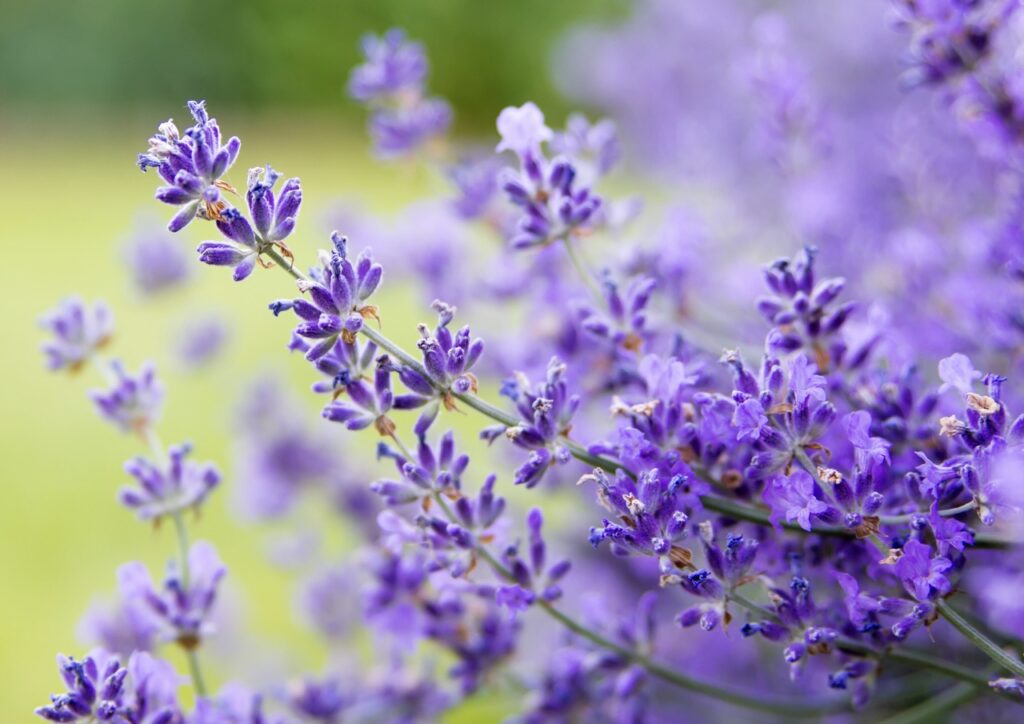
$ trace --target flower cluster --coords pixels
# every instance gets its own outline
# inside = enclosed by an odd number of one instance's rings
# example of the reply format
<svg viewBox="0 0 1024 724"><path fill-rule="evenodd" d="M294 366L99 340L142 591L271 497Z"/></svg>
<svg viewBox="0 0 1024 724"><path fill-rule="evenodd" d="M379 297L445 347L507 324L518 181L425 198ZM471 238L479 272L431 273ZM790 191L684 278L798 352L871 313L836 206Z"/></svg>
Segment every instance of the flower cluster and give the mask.
<svg viewBox="0 0 1024 724"><path fill-rule="evenodd" d="M407 41L402 30L393 29L381 36L367 35L361 43L365 62L353 70L349 82L349 93L355 100L368 105L371 110L369 127L376 151L383 157L400 156L409 153L431 139L444 133L452 121L451 109L444 100L425 96L425 83L428 72L428 62L423 49L418 43Z"/></svg>
<svg viewBox="0 0 1024 724"><path fill-rule="evenodd" d="M894 101L876 90L891 79L871 63L861 87L827 96L814 86L811 58L854 51L828 28L816 52L790 40L818 10L747 17L741 3L721 2L700 16L734 32L747 85L713 84L690 68L735 60L719 53L721 40L672 2L645 2L623 26L582 35L563 66L592 65L567 88L613 110L629 141L620 148L615 124L572 116L563 132L552 131L533 102L500 112L496 153L443 158L436 169L454 185L456 202L411 207L398 245L373 222L356 227L380 253L351 257L340 233L307 272L289 246L303 198L300 184L263 165L249 172L244 206L233 208L226 176L240 150L196 102L188 131L163 123L139 162L165 179L157 198L181 207L170 228L210 220L225 239L200 245L200 260L248 276L258 265L279 267L300 292L268 306L299 317L287 347L304 355L327 425L281 402L273 380L248 387L237 423L237 498L248 512L281 522L270 557L299 582L299 606L329 653L323 672L285 672L286 654L270 670L233 657L233 676L263 683L206 691L200 658L212 654L226 570L210 543L189 541L190 520L222 482L214 466L192 461L188 444L164 450L155 432L164 393L151 365L134 376L114 362L110 390L92 394L100 417L148 442L150 455L129 460L121 504L177 536L179 553L160 583L138 561L119 568L119 600L90 614L84 627L104 648L81 661L59 659L66 690L37 712L48 720L217 724L242 721L427 721L515 682L517 721L665 721L742 719L741 707L784 721L838 714L856 721L920 721L967 706L963 721L1018 719L1024 666L1019 654L1024 503L1018 476L1024 462L1024 395L1016 383L1022 338L1020 124L1016 75L1019 2L897 2L916 84L945 89L953 112ZM427 65L422 47L392 31L364 42L365 61L350 77L350 93L371 107L372 142L383 155L405 154L446 129L449 107L424 93ZM622 222L639 211L604 202L593 187L617 160L623 147L658 169L659 195L709 179L706 211L671 213L638 251ZM383 270L403 265L459 308L436 300L437 324L420 324L414 350L387 337L381 319ZM111 337L110 312L71 300L43 321L52 337L44 349L52 369L81 369ZM473 244L473 273L461 242L406 248L434 221L506 244ZM956 121L986 125L1007 152L994 161L952 138ZM178 677L160 657L167 642L180 646L188 662L196 706L186 712L175 697ZM777 256L772 240L798 236L802 249L761 268L768 296L757 298L758 271L743 260ZM345 533L346 556L309 525L323 516ZM468 425L500 449L477 453L459 438ZM312 518L297 491L326 492ZM512 204L514 219L493 204L499 189ZM729 112L700 128L710 103ZM864 29L874 53L892 53L888 45ZM516 154L518 167L498 172L505 151ZM865 20L860 4L843 11Z"/></svg>

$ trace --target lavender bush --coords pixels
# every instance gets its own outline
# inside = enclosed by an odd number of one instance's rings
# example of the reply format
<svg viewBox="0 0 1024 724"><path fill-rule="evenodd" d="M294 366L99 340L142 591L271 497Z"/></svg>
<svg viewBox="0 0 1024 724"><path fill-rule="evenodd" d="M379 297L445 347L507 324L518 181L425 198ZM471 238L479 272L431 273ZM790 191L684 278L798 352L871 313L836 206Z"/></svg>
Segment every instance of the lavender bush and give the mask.
<svg viewBox="0 0 1024 724"><path fill-rule="evenodd" d="M317 257L295 241L303 188L262 161L237 188L229 179L242 142L223 136L203 101L189 101L190 127L163 122L137 163L161 176L156 199L177 207L168 228L200 227L199 262L232 268L235 282L274 268L282 295L252 316L308 361L313 392L324 396L321 428L294 415L264 384L247 397L240 496L256 518L284 517L307 489L326 493L339 523L362 537L360 552L311 576L298 598L303 614L326 642L368 632L378 657L277 685L207 687L202 672L227 567L208 541L190 541L188 517L220 490L221 475L186 443L165 449L156 432L165 391L154 369L104 360L114 323L107 307L69 299L45 318L47 363L57 372L95 365L110 382L91 396L102 419L143 441L149 452L128 462L120 502L134 516L175 530L179 551L161 580L138 562L121 566L115 613L90 615L99 648L79 658L57 657L64 690L35 712L46 720L148 723L433 721L483 692L514 691L511 721L860 721L1017 720L1024 695L1024 413L1014 379L1021 371L1024 186L1024 14L1017 0L895 0L889 17L869 2L842 11L876 48L902 46L903 72L880 61L829 99L814 82L814 64L851 49L837 23L815 49L797 41L818 16L749 15L743 3L716 3L707 14L668 0L644 3L619 27L582 29L565 43L559 76L570 92L612 114L617 123L575 115L557 132L533 102L500 110L492 152L440 144L453 115L447 103L426 94L426 51L397 30L366 40L348 92L368 108L370 135L380 155L424 164L452 183L449 197L416 205L394 233L375 223L353 224L370 238L332 233ZM638 200L604 179L624 157L633 183L657 203L700 178L729 201L730 228L706 222L688 194L668 199L663 225L648 226ZM379 288L418 275L438 322L419 325L415 350L392 342ZM448 426L455 415L472 416L493 451L473 465ZM152 245L132 253L135 277L160 287L185 275L151 267L172 256ZM393 472L355 481L374 461L338 460L334 435L354 435ZM728 82L713 88L692 53L722 62L741 45ZM184 651L191 694L161 653L167 644ZM765 249L794 246L772 262Z"/></svg>

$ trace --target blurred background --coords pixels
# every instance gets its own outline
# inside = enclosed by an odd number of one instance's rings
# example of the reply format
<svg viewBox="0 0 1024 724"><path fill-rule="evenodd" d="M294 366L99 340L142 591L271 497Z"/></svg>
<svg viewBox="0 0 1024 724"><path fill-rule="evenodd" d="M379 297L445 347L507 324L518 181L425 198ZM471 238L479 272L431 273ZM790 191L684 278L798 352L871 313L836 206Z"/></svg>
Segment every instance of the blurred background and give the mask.
<svg viewBox="0 0 1024 724"><path fill-rule="evenodd" d="M141 441L97 423L85 391L106 384L95 368L70 377L45 373L35 319L69 293L106 300L114 310L118 331L108 353L134 369L147 358L155 361L169 391L161 433L166 444L192 440L198 459L215 461L226 473L226 483L193 527L194 536L213 540L230 569L227 637L240 657L275 648L292 652L284 667L319 670L327 654L296 612L295 566L267 566L275 534L285 537L324 512L315 500L288 525L243 523L231 497L239 410L246 385L262 374L284 381L315 425L321 400L307 394L309 374L301 358L286 355L287 324L271 325L264 304L284 293L279 276L257 274L248 284L232 286L220 271L190 264L189 284L154 298L142 297L125 274L124 247L133 236L163 229L166 209L152 201L152 178L142 178L133 161L159 118L186 120L185 99L205 97L225 128L243 138L243 166L271 160L276 168L303 177L305 227L293 241L307 252L326 238L327 216L341 198L386 214L430 190L430 180L403 165L382 165L370 156L363 111L343 92L349 71L358 61L360 35L400 25L425 44L432 61L431 85L455 107L459 134L490 137L498 109L531 98L563 117L568 104L551 83L550 63L555 42L575 21L610 19L624 12L625 2L582 0L481 3L470 0L279 3L208 0L155 5L125 0L41 3L26 0L0 2L0 234L8 248L0 275L11 312L4 338L0 470L6 496L0 508L0 642L0 722L26 721L58 683L54 654L83 652L79 620L95 599L114 596L116 566L133 559L144 560L157 577L173 548L172 532L139 525L114 500L123 482L122 460L143 452ZM201 371L184 364L174 342L188 324L211 320L227 331L224 351ZM379 301L388 311L388 333L409 342L422 307L390 286ZM373 440L366 436L367 451L357 450L359 461L372 461ZM343 551L346 533L341 530L329 545ZM222 681L219 663L211 661L213 680ZM175 240L189 249L199 238Z"/></svg>

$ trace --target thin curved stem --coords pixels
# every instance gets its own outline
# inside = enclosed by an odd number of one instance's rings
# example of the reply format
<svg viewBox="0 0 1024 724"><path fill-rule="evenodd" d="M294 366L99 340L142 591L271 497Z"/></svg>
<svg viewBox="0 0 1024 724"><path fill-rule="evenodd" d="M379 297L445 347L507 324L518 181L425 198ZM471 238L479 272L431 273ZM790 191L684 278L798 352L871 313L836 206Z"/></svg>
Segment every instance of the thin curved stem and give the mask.
<svg viewBox="0 0 1024 724"><path fill-rule="evenodd" d="M1001 667L1011 672L1018 677L1024 677L1024 662L1012 656L971 623L945 601L940 599L937 603L937 610L943 617L980 650Z"/></svg>
<svg viewBox="0 0 1024 724"><path fill-rule="evenodd" d="M178 510L173 512L171 516L174 524L178 549L178 556L183 588L188 591L190 584L190 575L189 552L190 546L188 532L182 511ZM206 697L206 688L197 653L194 647L183 646L190 671L190 675L197 695L201 697ZM157 464L161 466L166 465L167 461L165 449L156 432L150 427L143 429L143 435Z"/></svg>
<svg viewBox="0 0 1024 724"><path fill-rule="evenodd" d="M796 702L773 701L762 696L749 695L732 689L694 679L658 662L646 655L623 646L587 627L563 612L551 603L541 600L537 603L545 613L576 634L599 646L641 666L654 676L675 686L738 706L759 711L793 717L810 718L848 710L848 705L832 703L808 704ZM511 582L517 581L512 572L497 559L482 545L475 544L472 550L501 577ZM448 518L454 522L456 518L442 495L437 494L433 498Z"/></svg>

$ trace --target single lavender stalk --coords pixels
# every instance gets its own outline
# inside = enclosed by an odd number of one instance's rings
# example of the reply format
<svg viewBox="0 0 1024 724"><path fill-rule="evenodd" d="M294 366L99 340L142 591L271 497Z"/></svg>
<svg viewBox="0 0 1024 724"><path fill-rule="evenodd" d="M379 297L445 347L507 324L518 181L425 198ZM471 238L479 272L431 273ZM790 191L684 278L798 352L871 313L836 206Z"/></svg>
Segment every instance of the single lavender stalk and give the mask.
<svg viewBox="0 0 1024 724"><path fill-rule="evenodd" d="M187 591L190 585L190 569L189 558L190 542L187 527L182 510L174 510L171 515L173 520L178 547L178 559L183 587ZM182 646L188 663L193 686L197 696L204 697L208 694L196 648L192 646ZM168 461L166 451L158 435L150 426L144 429L145 439L156 462L162 466Z"/></svg>

